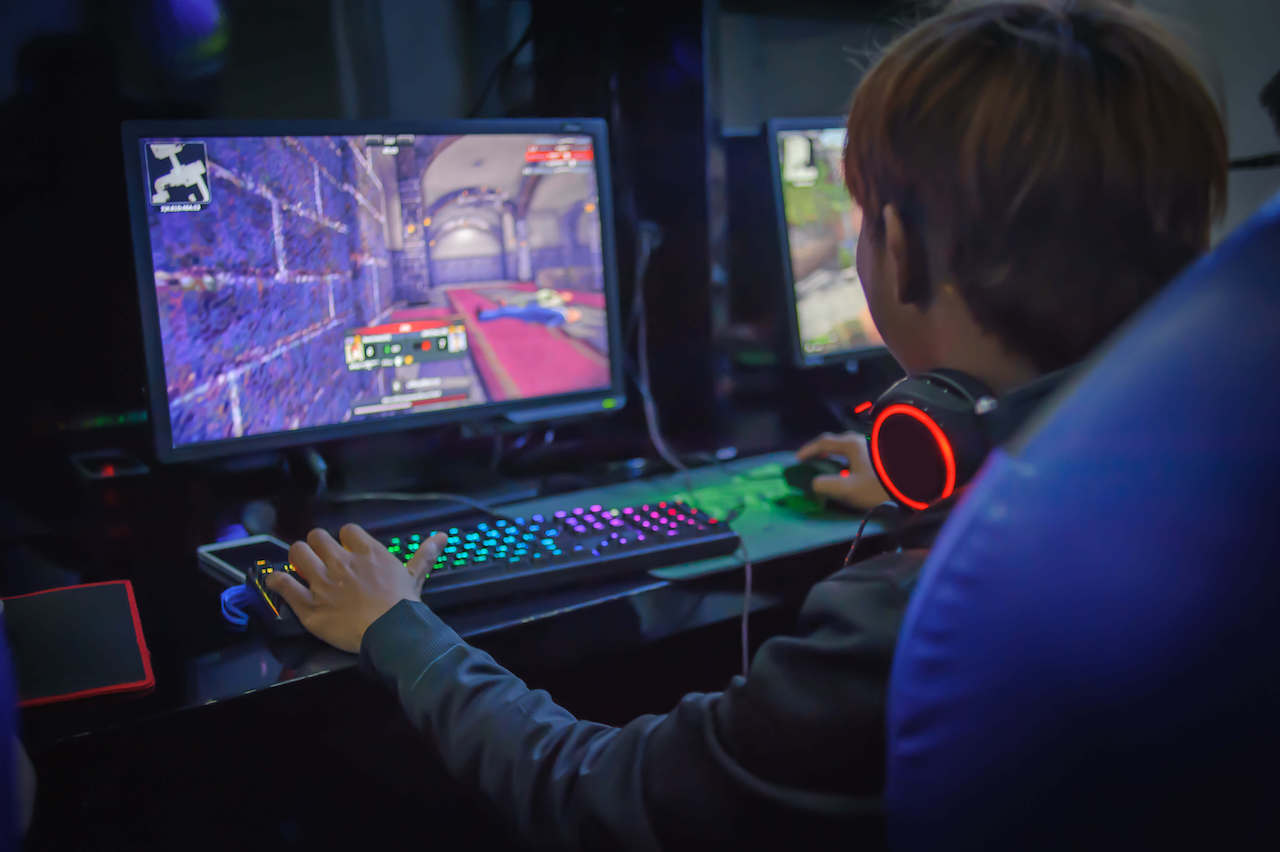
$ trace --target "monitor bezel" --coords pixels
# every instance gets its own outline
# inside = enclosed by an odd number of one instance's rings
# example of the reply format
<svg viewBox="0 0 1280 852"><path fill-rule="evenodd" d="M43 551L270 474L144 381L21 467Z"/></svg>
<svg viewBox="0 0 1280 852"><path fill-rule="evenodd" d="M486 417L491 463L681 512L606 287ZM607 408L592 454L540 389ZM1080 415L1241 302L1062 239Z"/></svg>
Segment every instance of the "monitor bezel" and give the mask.
<svg viewBox="0 0 1280 852"><path fill-rule="evenodd" d="M804 353L799 323L790 242L783 201L779 156L778 133L782 131L820 130L847 127L846 119L836 116L827 117L779 118L768 120L763 127L770 177L778 246L780 250L781 272L785 285L782 289L787 319L789 350L793 365L804 368L843 363L886 354L885 345L878 343L842 349L820 354Z"/></svg>
<svg viewBox="0 0 1280 852"><path fill-rule="evenodd" d="M123 122L121 132L146 368L148 404L157 459L169 463L204 460L383 433L399 432L465 421L481 422L499 420L510 412L536 413L547 408L550 417L568 410L605 414L625 406L624 358L620 320L612 178L607 122L600 118L519 118L439 121L377 120L144 120ZM147 137L361 136L371 134L455 135L468 134L571 134L591 136L595 157L598 208L601 222L602 258L610 368L609 386L559 394L320 426L175 446L173 441L152 252L143 187L141 143Z"/></svg>

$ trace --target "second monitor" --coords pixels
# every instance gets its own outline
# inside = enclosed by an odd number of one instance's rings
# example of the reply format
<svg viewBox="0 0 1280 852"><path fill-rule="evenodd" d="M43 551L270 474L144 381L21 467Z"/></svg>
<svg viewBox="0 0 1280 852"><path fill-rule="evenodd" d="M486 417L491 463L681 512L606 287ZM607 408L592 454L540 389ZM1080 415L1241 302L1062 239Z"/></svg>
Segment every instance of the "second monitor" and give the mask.
<svg viewBox="0 0 1280 852"><path fill-rule="evenodd" d="M882 340L872 320L855 264L861 211L848 195L843 178L843 157L847 130L839 118L772 120L765 126L783 257L783 273L788 290L789 324L793 361L804 366L849 360L862 354L881 351Z"/></svg>

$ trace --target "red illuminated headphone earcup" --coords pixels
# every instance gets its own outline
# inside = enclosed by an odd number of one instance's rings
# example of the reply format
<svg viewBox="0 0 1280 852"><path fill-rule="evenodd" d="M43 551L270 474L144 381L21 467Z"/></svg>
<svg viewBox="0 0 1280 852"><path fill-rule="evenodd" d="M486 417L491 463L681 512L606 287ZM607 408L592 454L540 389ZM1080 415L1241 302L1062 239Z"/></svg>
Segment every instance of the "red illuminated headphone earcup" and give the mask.
<svg viewBox="0 0 1280 852"><path fill-rule="evenodd" d="M956 493L975 473L990 448L983 426L974 408L984 389L977 381L960 384L950 375L925 373L903 379L883 394L872 409L868 432L869 452L876 475L889 494L904 507L921 510Z"/></svg>

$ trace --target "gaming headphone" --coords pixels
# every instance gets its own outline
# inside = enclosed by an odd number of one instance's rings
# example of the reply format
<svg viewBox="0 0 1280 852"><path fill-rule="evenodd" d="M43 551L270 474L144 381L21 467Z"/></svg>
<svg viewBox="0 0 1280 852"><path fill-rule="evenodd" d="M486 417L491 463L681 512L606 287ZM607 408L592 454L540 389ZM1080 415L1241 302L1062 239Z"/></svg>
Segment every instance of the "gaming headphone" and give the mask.
<svg viewBox="0 0 1280 852"><path fill-rule="evenodd" d="M863 418L873 469L887 492L903 507L920 511L957 493L972 478L992 448L1011 438L1047 396L1058 388L1073 369L1069 367L1042 376L998 398L984 383L960 371L942 368L906 377L889 387L875 402L863 402L854 411Z"/></svg>

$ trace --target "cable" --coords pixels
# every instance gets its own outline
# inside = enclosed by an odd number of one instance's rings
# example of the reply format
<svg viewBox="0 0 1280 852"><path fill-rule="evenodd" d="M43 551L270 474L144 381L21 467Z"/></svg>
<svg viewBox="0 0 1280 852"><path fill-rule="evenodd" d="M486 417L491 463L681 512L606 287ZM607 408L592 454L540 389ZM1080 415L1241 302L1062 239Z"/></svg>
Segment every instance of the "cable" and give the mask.
<svg viewBox="0 0 1280 852"><path fill-rule="evenodd" d="M877 505L868 511L860 524L855 537L847 554L843 563L842 568L846 568L853 563L857 548L862 538L865 527L872 517L878 511L886 507L896 510L901 509L895 501L886 501Z"/></svg>
<svg viewBox="0 0 1280 852"><path fill-rule="evenodd" d="M220 603L222 615L232 629L239 630L246 630L249 620L249 616L244 610L248 603L248 590L242 585L235 585L224 590L220 597Z"/></svg>
<svg viewBox="0 0 1280 852"><path fill-rule="evenodd" d="M303 459L308 469L312 474L315 480L314 496L323 496L327 490L328 484L328 466L324 459L314 447L306 447L302 452Z"/></svg>
<svg viewBox="0 0 1280 852"><path fill-rule="evenodd" d="M660 227L649 220L637 223L637 251L632 315L637 331L637 364L639 373L637 385L641 395L647 430L651 442L661 458L674 469L684 474L688 491L693 492L692 480L689 470L669 447L661 433L656 403L652 393L648 357L648 338L644 291L644 282L652 251L662 244L662 236Z"/></svg>
<svg viewBox="0 0 1280 852"><path fill-rule="evenodd" d="M455 502L472 507L496 519L512 522L513 519L497 511L488 505L466 496L442 492L425 492L417 493L395 492L354 492L342 494L332 494L327 498L335 503L373 502L377 501L400 502Z"/></svg>
<svg viewBox="0 0 1280 852"><path fill-rule="evenodd" d="M531 14L529 23L518 41L493 69L488 77L478 98L467 114L467 118L475 118L483 107L500 75L505 74L510 68L519 52L532 40L533 30L533 19Z"/></svg>
<svg viewBox="0 0 1280 852"><path fill-rule="evenodd" d="M634 327L637 335L638 386L642 399L648 435L656 451L667 464L684 475L686 490L693 500L696 492L689 469L670 448L661 434L656 405L651 389L648 356L648 337L644 294L644 282L652 251L662 243L661 229L651 221L637 222L637 251L632 314L628 329ZM749 618L753 576L753 567L745 541L740 539L739 549L744 563L744 592L740 634L742 675L747 676L749 669ZM728 524L745 509L745 499L723 519ZM712 462L721 467L722 461L712 453Z"/></svg>
<svg viewBox="0 0 1280 852"><path fill-rule="evenodd" d="M753 577L753 566L744 540L740 540L739 549L742 553L744 564L744 590L743 609L741 619L741 661L743 677L747 677L749 670L749 616Z"/></svg>

